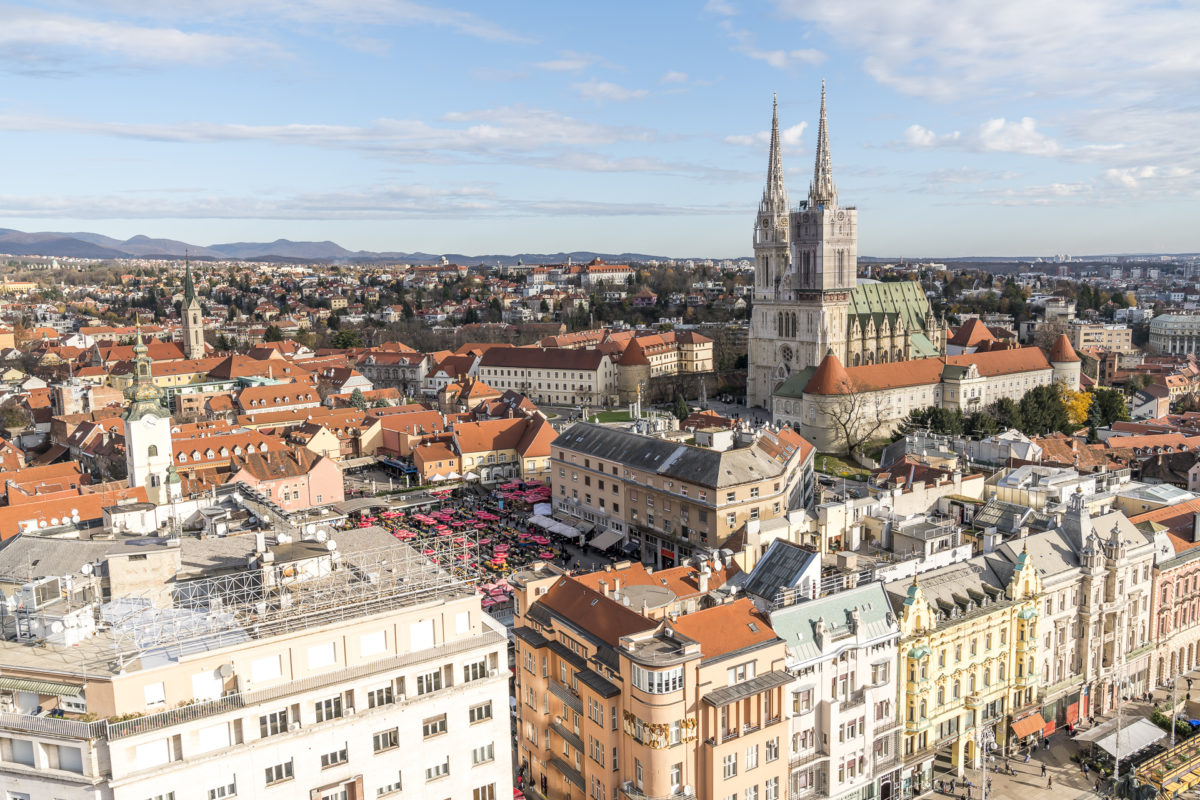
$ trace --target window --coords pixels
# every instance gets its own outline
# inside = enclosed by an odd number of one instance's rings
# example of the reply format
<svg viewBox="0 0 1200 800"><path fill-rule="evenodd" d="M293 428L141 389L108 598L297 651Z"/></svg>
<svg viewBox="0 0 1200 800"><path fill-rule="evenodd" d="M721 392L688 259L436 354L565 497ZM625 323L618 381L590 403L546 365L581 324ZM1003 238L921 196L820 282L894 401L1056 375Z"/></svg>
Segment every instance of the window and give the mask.
<svg viewBox="0 0 1200 800"><path fill-rule="evenodd" d="M747 747L745 754L744 767L747 771L757 768L758 764L758 744Z"/></svg>
<svg viewBox="0 0 1200 800"><path fill-rule="evenodd" d="M377 631L370 633L364 634L360 636L360 656L365 657L374 656L385 652L387 647L386 631Z"/></svg>
<svg viewBox="0 0 1200 800"><path fill-rule="evenodd" d="M265 738L271 736L280 734L286 731L288 727L288 711L284 709L261 716L260 717L260 737Z"/></svg>
<svg viewBox="0 0 1200 800"><path fill-rule="evenodd" d="M442 734L447 731L447 724L446 715L443 714L437 717L426 719L423 723L422 729L424 738L428 738Z"/></svg>
<svg viewBox="0 0 1200 800"><path fill-rule="evenodd" d="M732 512L726 513L726 525L731 528L736 527L736 513Z"/></svg>
<svg viewBox="0 0 1200 800"><path fill-rule="evenodd" d="M755 677L755 662L748 662L743 664L728 668L727 673L729 686L735 686Z"/></svg>
<svg viewBox="0 0 1200 800"><path fill-rule="evenodd" d="M208 800L221 800L221 798L233 797L237 795L236 788L236 781L232 780L226 784L222 784L208 790L207 795Z"/></svg>
<svg viewBox="0 0 1200 800"><path fill-rule="evenodd" d="M394 703L394 694L392 685L390 684L367 692L367 705L369 709Z"/></svg>
<svg viewBox="0 0 1200 800"><path fill-rule="evenodd" d="M464 665L463 671L464 675L463 682L467 683L484 678L487 674L487 670L486 659L480 661Z"/></svg>
<svg viewBox="0 0 1200 800"><path fill-rule="evenodd" d="M395 781L377 788L376 797L400 791L402 787L401 773L397 773L397 777Z"/></svg>
<svg viewBox="0 0 1200 800"><path fill-rule="evenodd" d="M425 771L426 780L431 781L445 776L449 774L449 760L448 756L443 762L428 768Z"/></svg>
<svg viewBox="0 0 1200 800"><path fill-rule="evenodd" d="M442 673L440 669L417 676L417 694L422 695L442 689Z"/></svg>
<svg viewBox="0 0 1200 800"><path fill-rule="evenodd" d="M267 785L273 784L292 779L293 775L293 763L291 759L286 762L265 768L265 781Z"/></svg>
<svg viewBox="0 0 1200 800"><path fill-rule="evenodd" d="M793 712L800 713L810 711L812 707L813 690L810 688L794 693L793 698Z"/></svg>
<svg viewBox="0 0 1200 800"><path fill-rule="evenodd" d="M144 692L145 704L147 708L165 704L165 688L163 683L158 683L150 684L144 687Z"/></svg>
<svg viewBox="0 0 1200 800"><path fill-rule="evenodd" d="M309 669L315 669L324 668L333 666L336 662L335 646L333 642L323 644L308 648L307 659Z"/></svg>
<svg viewBox="0 0 1200 800"><path fill-rule="evenodd" d="M779 739L777 737L767 741L765 744L764 757L767 763L775 761L779 758Z"/></svg>
<svg viewBox="0 0 1200 800"><path fill-rule="evenodd" d="M736 501L736 491L728 491L726 497L726 503L732 503Z"/></svg>
<svg viewBox="0 0 1200 800"><path fill-rule="evenodd" d="M726 754L723 760L723 777L726 779L734 778L737 774L737 757L736 753Z"/></svg>
<svg viewBox="0 0 1200 800"><path fill-rule="evenodd" d="M319 722L342 717L342 698L340 695L315 702L316 721Z"/></svg>
<svg viewBox="0 0 1200 800"><path fill-rule="evenodd" d="M751 499L757 499L759 496L759 487L752 487L749 494Z"/></svg>
<svg viewBox="0 0 1200 800"><path fill-rule="evenodd" d="M379 753L394 748L398 746L398 729L394 728L374 734L372 739L373 753Z"/></svg>
<svg viewBox="0 0 1200 800"><path fill-rule="evenodd" d="M651 694L664 694L676 691L683 688L683 667L681 666L666 670L655 671L645 669L635 664L633 668L632 682L635 687Z"/></svg>
<svg viewBox="0 0 1200 800"><path fill-rule="evenodd" d="M764 800L780 800L779 787L779 777L773 777L765 782L764 787Z"/></svg>
<svg viewBox="0 0 1200 800"><path fill-rule="evenodd" d="M683 781L682 775L683 773L683 766L682 762L671 764L670 771L670 783L673 788L681 786Z"/></svg>
<svg viewBox="0 0 1200 800"><path fill-rule="evenodd" d="M494 760L494 743L489 743L485 745L472 750L472 764L477 765L490 762Z"/></svg>
<svg viewBox="0 0 1200 800"><path fill-rule="evenodd" d="M322 769L324 769L348 762L348 750L346 744L343 744L341 748L328 753L322 754L320 760Z"/></svg>
<svg viewBox="0 0 1200 800"><path fill-rule="evenodd" d="M472 800L496 800L496 796L495 783L473 789Z"/></svg>
<svg viewBox="0 0 1200 800"><path fill-rule="evenodd" d="M474 724L478 722L489 720L492 718L492 705L490 701L486 703L469 708L469 723Z"/></svg>

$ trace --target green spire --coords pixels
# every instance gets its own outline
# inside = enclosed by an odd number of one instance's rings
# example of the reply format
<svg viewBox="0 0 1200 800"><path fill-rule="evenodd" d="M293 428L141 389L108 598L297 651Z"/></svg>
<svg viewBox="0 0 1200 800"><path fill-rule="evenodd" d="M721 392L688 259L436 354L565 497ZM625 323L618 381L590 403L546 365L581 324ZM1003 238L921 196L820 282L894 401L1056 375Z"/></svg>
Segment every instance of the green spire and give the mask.
<svg viewBox="0 0 1200 800"><path fill-rule="evenodd" d="M184 290L184 295L183 300L185 306L195 300L195 293L190 264L190 260L185 253L185 267Z"/></svg>

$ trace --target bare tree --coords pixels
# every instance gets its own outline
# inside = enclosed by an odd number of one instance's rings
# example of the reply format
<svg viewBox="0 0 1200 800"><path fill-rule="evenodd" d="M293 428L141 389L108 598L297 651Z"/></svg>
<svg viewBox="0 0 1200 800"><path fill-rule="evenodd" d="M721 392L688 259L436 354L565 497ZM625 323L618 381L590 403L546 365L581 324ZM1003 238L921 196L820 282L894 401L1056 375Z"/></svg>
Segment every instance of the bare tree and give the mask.
<svg viewBox="0 0 1200 800"><path fill-rule="evenodd" d="M880 392L866 390L850 378L843 378L838 387L835 400L827 405L824 411L834 432L834 443L851 455L857 454L862 446L871 440L888 427L891 420L890 408L884 405Z"/></svg>

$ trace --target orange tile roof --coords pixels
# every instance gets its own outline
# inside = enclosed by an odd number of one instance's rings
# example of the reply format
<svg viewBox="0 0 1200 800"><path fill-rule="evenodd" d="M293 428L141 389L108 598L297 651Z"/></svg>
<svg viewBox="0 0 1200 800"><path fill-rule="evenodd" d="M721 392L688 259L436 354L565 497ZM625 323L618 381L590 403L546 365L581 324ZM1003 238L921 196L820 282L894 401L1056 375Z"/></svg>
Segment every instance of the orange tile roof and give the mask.
<svg viewBox="0 0 1200 800"><path fill-rule="evenodd" d="M1153 522L1166 526L1168 536L1176 555L1199 546L1200 542L1192 542L1192 536L1195 514L1200 512L1200 499L1194 499L1180 503L1152 510L1130 517L1130 521L1136 525L1143 522Z"/></svg>
<svg viewBox="0 0 1200 800"><path fill-rule="evenodd" d="M733 602L692 613L678 618L672 625L676 631L700 643L704 658L710 659L729 653L747 649L779 639L770 626L768 618L756 609L750 599L743 597Z"/></svg>
<svg viewBox="0 0 1200 800"><path fill-rule="evenodd" d="M1052 346L1049 359L1052 363L1075 362L1080 361L1066 334L1059 334Z"/></svg>
<svg viewBox="0 0 1200 800"><path fill-rule="evenodd" d="M537 601L578 629L586 631L613 647L617 646L621 637L653 628L657 623L592 589L573 578L564 575Z"/></svg>
<svg viewBox="0 0 1200 800"><path fill-rule="evenodd" d="M1052 369L1044 354L1037 346L924 359L908 360L845 368L834 354L827 355L804 389L805 394L844 394L853 391L874 391L939 383L945 366L975 366L982 377L988 377Z"/></svg>
<svg viewBox="0 0 1200 800"><path fill-rule="evenodd" d="M664 586L675 594L677 598L685 599L699 593L699 572L697 568L689 564L651 572L647 572L645 565L631 562L628 566L606 570L601 570L576 576L575 579L592 590L601 591L600 582L605 582L609 590L616 589L615 582L619 580L622 586ZM712 590L720 587L730 578L741 571L735 564L729 568L711 572L708 588Z"/></svg>
<svg viewBox="0 0 1200 800"><path fill-rule="evenodd" d="M952 337L948 339L946 343L964 347L976 346L985 341L991 341L994 337L986 325L978 317L969 320L958 328Z"/></svg>

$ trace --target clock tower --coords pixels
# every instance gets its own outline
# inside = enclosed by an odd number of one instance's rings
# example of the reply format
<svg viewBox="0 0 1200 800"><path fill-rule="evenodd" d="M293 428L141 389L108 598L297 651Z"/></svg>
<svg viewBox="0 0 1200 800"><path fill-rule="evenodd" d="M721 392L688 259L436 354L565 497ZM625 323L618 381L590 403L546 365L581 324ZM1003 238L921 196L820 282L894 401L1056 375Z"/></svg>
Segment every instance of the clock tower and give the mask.
<svg viewBox="0 0 1200 800"><path fill-rule="evenodd" d="M145 486L149 501L158 506L179 498L181 491L180 479L174 467L171 435L172 421L169 412L163 403L162 391L153 381L151 360L139 330L134 350L135 381L125 393L130 405L124 417L127 477L129 487Z"/></svg>

